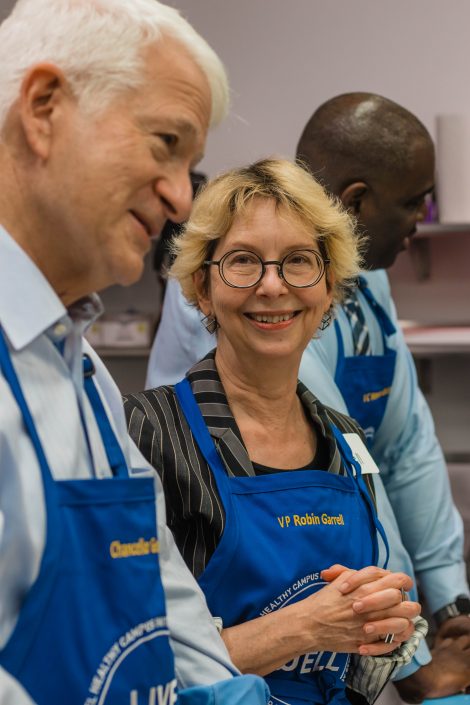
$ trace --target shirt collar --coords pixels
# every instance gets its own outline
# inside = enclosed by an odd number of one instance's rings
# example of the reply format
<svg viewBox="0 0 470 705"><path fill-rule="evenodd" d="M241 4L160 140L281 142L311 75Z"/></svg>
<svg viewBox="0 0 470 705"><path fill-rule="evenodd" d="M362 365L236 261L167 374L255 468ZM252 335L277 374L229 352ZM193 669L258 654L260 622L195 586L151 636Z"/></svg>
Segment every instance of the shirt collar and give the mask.
<svg viewBox="0 0 470 705"><path fill-rule="evenodd" d="M228 417L224 413L229 407L225 392L220 379L215 362L216 347L190 369L187 375L197 402L202 407L201 411L206 422L210 419L208 426L225 429L233 421L232 429L239 435L239 431L232 416ZM325 432L327 425L324 410L318 400L299 379L297 385L297 393L307 411L314 421L320 425L321 431Z"/></svg>
<svg viewBox="0 0 470 705"><path fill-rule="evenodd" d="M193 366L186 375L209 431L219 448L230 475L255 475L254 471L243 441L240 431L232 414L215 363L215 348L200 361ZM338 454L325 407L321 403L302 382L298 381L297 386L297 393L307 413L325 437L328 444L330 459L329 471L338 473L338 461L334 459Z"/></svg>
<svg viewBox="0 0 470 705"><path fill-rule="evenodd" d="M0 225L0 324L14 349L18 351L25 347L41 334L47 333L56 343L65 338L73 326L78 323L84 329L103 311L99 297L95 294L76 303L67 310L43 274L25 252L7 232Z"/></svg>

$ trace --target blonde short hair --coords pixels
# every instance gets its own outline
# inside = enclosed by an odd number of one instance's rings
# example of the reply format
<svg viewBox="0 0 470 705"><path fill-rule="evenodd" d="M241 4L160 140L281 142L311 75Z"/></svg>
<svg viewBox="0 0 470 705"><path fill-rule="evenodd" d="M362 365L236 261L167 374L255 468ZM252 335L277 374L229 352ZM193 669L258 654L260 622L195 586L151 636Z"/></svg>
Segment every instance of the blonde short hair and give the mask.
<svg viewBox="0 0 470 705"><path fill-rule="evenodd" d="M318 242L322 256L331 261L326 269L327 283L331 285L334 302L340 302L345 291L359 274L361 241L355 230L355 224L338 200L327 194L323 188L306 169L288 160L277 158L262 159L249 166L228 171L209 182L196 197L190 218L181 235L173 241L172 248L176 258L168 274L178 280L189 303L197 305L197 295L193 280L194 273L204 267L204 261L210 259L218 241L227 234L236 218L243 214L255 198L274 200L279 211L299 222L312 233L312 239Z"/></svg>

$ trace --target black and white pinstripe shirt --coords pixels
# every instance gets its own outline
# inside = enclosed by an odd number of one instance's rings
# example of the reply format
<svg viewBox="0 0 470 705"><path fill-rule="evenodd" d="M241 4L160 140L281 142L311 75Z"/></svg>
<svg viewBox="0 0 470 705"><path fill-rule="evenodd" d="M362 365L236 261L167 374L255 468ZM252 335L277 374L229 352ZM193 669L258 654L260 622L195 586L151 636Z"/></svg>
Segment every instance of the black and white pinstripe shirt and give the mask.
<svg viewBox="0 0 470 705"><path fill-rule="evenodd" d="M130 434L143 454L159 473L164 487L167 507L167 521L187 565L196 577L202 573L217 545L224 530L225 515L211 471L196 444L178 403L172 385L126 396L124 403ZM216 369L213 351L191 369L187 375L197 402L228 473L233 476L253 476L261 471L251 463ZM344 475L345 471L331 429L331 421L343 432L363 433L351 418L324 406L299 381L297 392L326 450L328 472Z"/></svg>

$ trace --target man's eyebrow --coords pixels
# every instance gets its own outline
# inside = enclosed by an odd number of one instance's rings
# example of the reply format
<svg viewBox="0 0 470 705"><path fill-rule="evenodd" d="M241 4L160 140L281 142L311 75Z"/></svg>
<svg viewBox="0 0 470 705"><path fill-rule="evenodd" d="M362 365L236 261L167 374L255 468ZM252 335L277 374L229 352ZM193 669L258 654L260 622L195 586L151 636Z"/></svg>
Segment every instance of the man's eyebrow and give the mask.
<svg viewBox="0 0 470 705"><path fill-rule="evenodd" d="M433 192L435 188L435 184L434 183L424 191L421 195L422 196L428 195L429 194Z"/></svg>
<svg viewBox="0 0 470 705"><path fill-rule="evenodd" d="M407 203L412 201L419 200L423 198L427 195L431 193L432 193L435 188L435 185L433 184L422 192L413 196L407 200Z"/></svg>
<svg viewBox="0 0 470 705"><path fill-rule="evenodd" d="M161 132L170 132L174 130L186 136L192 137L196 138L199 137L199 132L193 123L189 121L183 119L177 118L165 120L164 125L161 126Z"/></svg>

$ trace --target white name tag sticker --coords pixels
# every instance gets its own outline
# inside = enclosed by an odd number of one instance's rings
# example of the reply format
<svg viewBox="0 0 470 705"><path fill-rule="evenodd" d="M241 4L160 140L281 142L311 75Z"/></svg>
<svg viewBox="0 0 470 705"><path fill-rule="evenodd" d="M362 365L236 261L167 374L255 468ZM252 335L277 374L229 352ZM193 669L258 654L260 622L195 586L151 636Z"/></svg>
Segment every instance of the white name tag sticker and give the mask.
<svg viewBox="0 0 470 705"><path fill-rule="evenodd" d="M355 433L343 433L344 438L350 447L354 457L361 467L362 474L379 474L379 469L359 435Z"/></svg>

